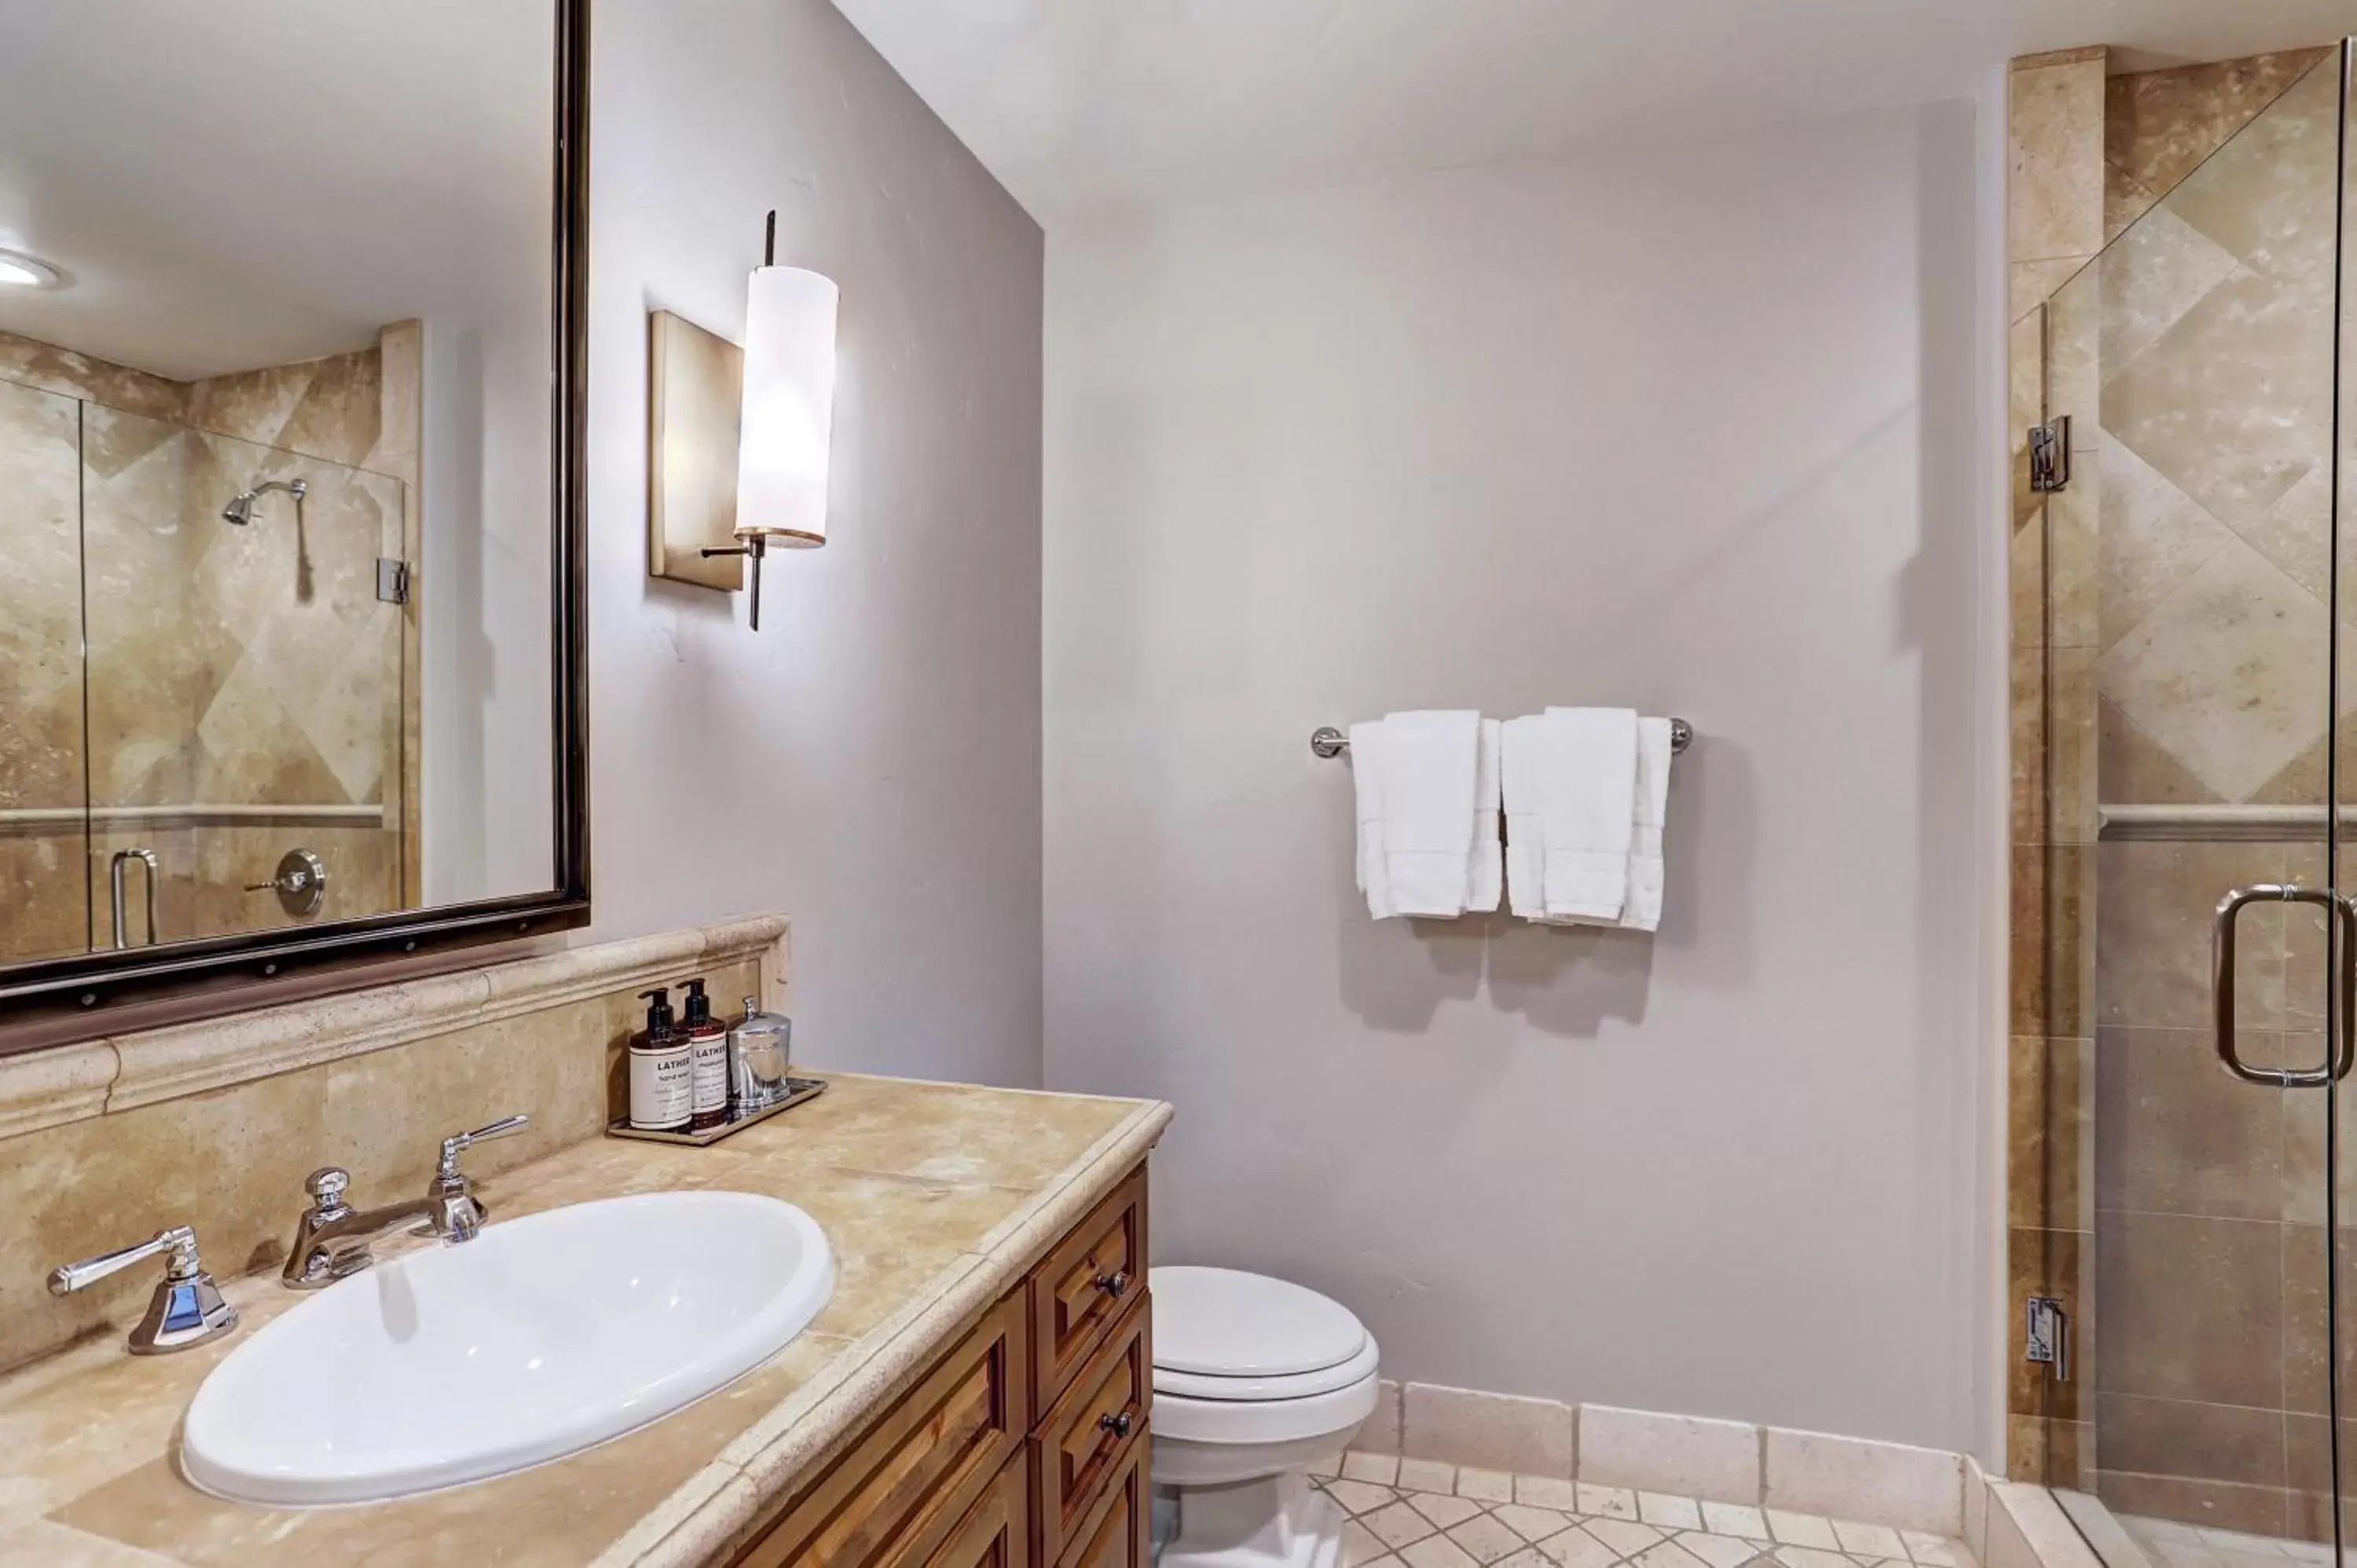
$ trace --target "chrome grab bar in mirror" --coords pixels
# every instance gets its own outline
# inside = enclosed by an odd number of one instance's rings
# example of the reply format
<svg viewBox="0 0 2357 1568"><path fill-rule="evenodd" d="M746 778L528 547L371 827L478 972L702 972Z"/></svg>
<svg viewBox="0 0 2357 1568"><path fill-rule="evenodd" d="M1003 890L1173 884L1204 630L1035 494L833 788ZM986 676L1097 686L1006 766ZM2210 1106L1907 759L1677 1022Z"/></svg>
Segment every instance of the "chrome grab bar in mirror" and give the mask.
<svg viewBox="0 0 2357 1568"><path fill-rule="evenodd" d="M2234 889L2219 903L2214 918L2212 991L2217 1054L2229 1071L2246 1081L2279 1088L2325 1087L2348 1075L2357 1058L2357 1020L2352 1020L2352 1003L2357 1003L2357 904L2326 890L2290 885L2258 884ZM2236 1047L2236 926L2241 910L2252 903L2305 903L2330 910L2333 918L2332 943L2336 950L2334 1010L2338 1036L2329 1065L2310 1069L2255 1068L2242 1060Z"/></svg>
<svg viewBox="0 0 2357 1568"><path fill-rule="evenodd" d="M130 946L126 933L127 913L126 872L128 864L135 859L145 865L145 945L155 945L159 940L156 919L156 886L160 874L159 858L149 849L135 847L118 851L113 857L110 867L112 932L113 946L119 950Z"/></svg>

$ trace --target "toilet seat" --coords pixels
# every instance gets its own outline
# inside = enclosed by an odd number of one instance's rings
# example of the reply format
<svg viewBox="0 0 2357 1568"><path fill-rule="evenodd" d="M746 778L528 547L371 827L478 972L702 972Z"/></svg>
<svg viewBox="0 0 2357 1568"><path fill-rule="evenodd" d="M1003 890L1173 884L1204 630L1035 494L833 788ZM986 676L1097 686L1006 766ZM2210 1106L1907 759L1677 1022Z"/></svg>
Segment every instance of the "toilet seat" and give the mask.
<svg viewBox="0 0 2357 1568"><path fill-rule="evenodd" d="M1184 1371L1157 1364L1153 1369L1154 1392L1213 1402L1266 1402L1311 1398L1346 1389L1376 1375L1379 1359L1377 1342L1366 1337L1358 1354L1339 1365L1308 1372L1265 1376L1226 1376Z"/></svg>
<svg viewBox="0 0 2357 1568"><path fill-rule="evenodd" d="M1372 1413L1377 1402L1379 1378L1372 1369L1359 1380L1331 1391L1304 1397L1240 1401L1194 1398L1171 1392L1157 1384L1153 1396L1152 1418L1157 1437L1218 1445L1281 1444L1350 1434Z"/></svg>
<svg viewBox="0 0 2357 1568"><path fill-rule="evenodd" d="M1152 1379L1156 1431L1171 1438L1222 1444L1286 1443L1347 1431L1366 1417L1375 1402L1378 1345L1349 1310L1311 1290L1266 1276L1217 1268L1165 1265L1152 1270L1148 1278L1156 1312Z"/></svg>
<svg viewBox="0 0 2357 1568"><path fill-rule="evenodd" d="M1156 1314L1154 1356L1155 1369L1189 1378L1253 1380L1281 1380L1312 1377L1351 1364L1364 1356L1371 1337L1351 1311L1316 1292L1279 1279L1222 1268L1168 1265L1149 1271Z"/></svg>

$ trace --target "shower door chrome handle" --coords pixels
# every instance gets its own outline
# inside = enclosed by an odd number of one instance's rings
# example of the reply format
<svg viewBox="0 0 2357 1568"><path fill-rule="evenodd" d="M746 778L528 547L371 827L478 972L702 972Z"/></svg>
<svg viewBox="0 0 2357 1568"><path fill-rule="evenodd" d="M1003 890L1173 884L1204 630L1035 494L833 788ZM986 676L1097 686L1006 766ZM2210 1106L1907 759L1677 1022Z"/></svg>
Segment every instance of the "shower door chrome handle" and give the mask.
<svg viewBox="0 0 2357 1568"><path fill-rule="evenodd" d="M2214 918L2212 990L2217 1055L2230 1072L2244 1080L2276 1088L2327 1087L2348 1075L2357 1058L2357 1018L2352 1018L2352 1003L2357 1003L2357 904L2324 889L2263 883L2233 890L2218 905ZM2311 1069L2254 1068L2241 1059L2236 1049L2235 963L2237 918L2243 908L2253 903L2309 904L2330 911L2336 959L2332 1014L2337 1034L2330 1064Z"/></svg>
<svg viewBox="0 0 2357 1568"><path fill-rule="evenodd" d="M128 863L136 860L145 866L145 945L154 945L159 940L156 921L156 885L159 875L159 862L154 852L141 847L117 851L110 865L112 933L113 948L121 950L130 945L126 935L127 913L126 876Z"/></svg>

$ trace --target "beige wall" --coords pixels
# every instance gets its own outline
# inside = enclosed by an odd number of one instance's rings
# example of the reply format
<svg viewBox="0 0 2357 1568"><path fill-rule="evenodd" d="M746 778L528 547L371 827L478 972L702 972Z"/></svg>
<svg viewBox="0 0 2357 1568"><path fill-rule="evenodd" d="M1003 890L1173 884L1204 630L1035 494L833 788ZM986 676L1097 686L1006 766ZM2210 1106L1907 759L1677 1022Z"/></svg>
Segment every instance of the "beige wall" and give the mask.
<svg viewBox="0 0 2357 1568"><path fill-rule="evenodd" d="M830 1064L1005 1083L1039 1079L1039 230L824 0L737 6L601 3L595 47L589 524L595 880L599 935L632 933L758 908L792 910L802 973L796 1037ZM779 261L825 272L842 289L830 544L770 558L761 631L747 628L743 598L648 578L646 553L646 312L666 307L726 336L741 334L746 286L769 208L779 209Z"/></svg>
<svg viewBox="0 0 2357 1568"><path fill-rule="evenodd" d="M1827 122L1686 149L1473 170L1058 228L1049 243L1047 610L1049 1083L1168 1097L1179 1112L1157 1164L1158 1258L1260 1268L1331 1293L1369 1322L1394 1377L1965 1448L1979 1435L1981 1155L1975 1112L1992 1061L1978 909L1996 790L1982 790L1996 582L1981 471L1975 117L1953 104ZM1701 738L1676 768L1668 818L1668 915L1657 940L1495 922L1371 923L1352 889L1350 771L1309 756L1311 728L1427 704L1518 714L1547 703L1613 702L1691 718Z"/></svg>

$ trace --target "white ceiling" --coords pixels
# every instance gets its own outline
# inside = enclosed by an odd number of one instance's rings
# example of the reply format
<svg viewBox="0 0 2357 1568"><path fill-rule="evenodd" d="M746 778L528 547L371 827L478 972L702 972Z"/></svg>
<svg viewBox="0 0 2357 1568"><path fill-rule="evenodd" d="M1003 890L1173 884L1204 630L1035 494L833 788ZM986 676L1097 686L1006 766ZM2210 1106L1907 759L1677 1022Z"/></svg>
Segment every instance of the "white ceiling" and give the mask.
<svg viewBox="0 0 2357 1568"><path fill-rule="evenodd" d="M1971 94L2010 56L2098 42L2130 48L2132 65L2212 59L2332 39L2357 27L2357 0L835 0L835 4L1021 202L1041 220L1106 203L1248 191L1567 150L1585 145L1688 137L1805 116Z"/></svg>
<svg viewBox="0 0 2357 1568"><path fill-rule="evenodd" d="M366 345L381 325L413 317L443 317L463 330L544 300L547 277L554 19L549 0L0 0L0 248L31 252L65 271L72 286L49 293L0 288L0 328L178 380L307 359Z"/></svg>

